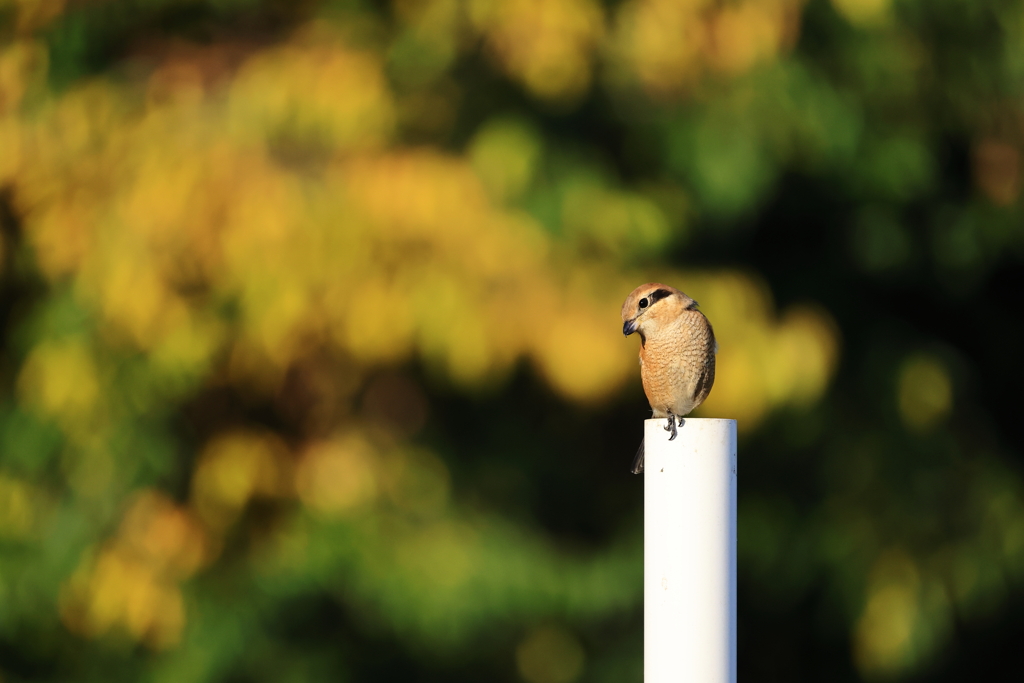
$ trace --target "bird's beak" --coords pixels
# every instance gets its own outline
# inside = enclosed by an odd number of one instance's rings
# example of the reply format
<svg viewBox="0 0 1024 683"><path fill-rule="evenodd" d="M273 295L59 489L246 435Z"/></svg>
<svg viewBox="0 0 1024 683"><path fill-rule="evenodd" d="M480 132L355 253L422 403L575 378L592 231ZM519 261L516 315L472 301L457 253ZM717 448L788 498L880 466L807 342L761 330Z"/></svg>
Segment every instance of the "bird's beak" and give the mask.
<svg viewBox="0 0 1024 683"><path fill-rule="evenodd" d="M623 326L623 332L624 336L628 336L636 331L637 324L635 319L625 322Z"/></svg>

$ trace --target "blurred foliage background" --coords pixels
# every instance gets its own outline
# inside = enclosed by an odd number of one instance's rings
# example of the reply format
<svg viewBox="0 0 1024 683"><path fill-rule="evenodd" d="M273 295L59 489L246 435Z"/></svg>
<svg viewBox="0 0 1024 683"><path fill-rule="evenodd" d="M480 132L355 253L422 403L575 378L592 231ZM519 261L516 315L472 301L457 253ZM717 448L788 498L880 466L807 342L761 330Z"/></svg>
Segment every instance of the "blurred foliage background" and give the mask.
<svg viewBox="0 0 1024 683"><path fill-rule="evenodd" d="M636 365L637 341L620 337L619 305L637 283L664 280L698 299L720 337L719 379L699 414L740 420L740 672L753 680L958 680L1017 663L1017 636L1024 625L1024 509L1020 423L1024 304L1021 152L1024 148L1024 1L992 0L0 0L0 681L641 681L642 671L642 478L627 474L647 410Z"/></svg>

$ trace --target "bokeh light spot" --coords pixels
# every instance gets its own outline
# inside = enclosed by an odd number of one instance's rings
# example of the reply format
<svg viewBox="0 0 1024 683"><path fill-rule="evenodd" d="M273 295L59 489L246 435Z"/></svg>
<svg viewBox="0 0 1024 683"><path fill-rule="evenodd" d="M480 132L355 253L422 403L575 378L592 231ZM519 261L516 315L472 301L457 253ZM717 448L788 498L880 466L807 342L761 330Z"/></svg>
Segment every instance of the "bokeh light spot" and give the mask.
<svg viewBox="0 0 1024 683"><path fill-rule="evenodd" d="M28 534L32 529L36 516L35 506L32 501L38 494L26 483L0 473L0 537L17 538Z"/></svg>
<svg viewBox="0 0 1024 683"><path fill-rule="evenodd" d="M327 516L337 516L373 500L377 491L377 479L373 462L373 452L368 442L360 435L354 433L311 444L303 454L299 462L296 473L296 489L302 502L316 513Z"/></svg>
<svg viewBox="0 0 1024 683"><path fill-rule="evenodd" d="M476 134L470 144L469 155L474 167L493 198L499 202L517 199L531 182L542 153L542 145L536 131L525 123L515 119L498 119L487 123Z"/></svg>
<svg viewBox="0 0 1024 683"><path fill-rule="evenodd" d="M223 528L232 523L253 496L278 496L290 491L290 463L283 443L274 435L256 432L238 432L217 436L204 448L194 474L192 484L192 497L196 508L206 523L216 528Z"/></svg>
<svg viewBox="0 0 1024 683"><path fill-rule="evenodd" d="M953 394L952 383L947 368L938 358L925 354L915 354L905 360L899 371L897 395L899 411L905 425L915 431L928 431L945 418L952 408Z"/></svg>
<svg viewBox="0 0 1024 683"><path fill-rule="evenodd" d="M867 675L890 675L898 672L913 663L915 630L919 627L920 611L919 599L920 577L918 568L903 550L893 549L881 554L872 569L865 607L854 632L854 654L857 665Z"/></svg>
<svg viewBox="0 0 1024 683"><path fill-rule="evenodd" d="M523 679L529 683L571 683L579 678L583 672L585 661L585 653L578 639L565 629L553 626L543 626L529 633L516 648L516 661L519 672Z"/></svg>
<svg viewBox="0 0 1024 683"><path fill-rule="evenodd" d="M34 348L25 363L18 379L18 391L27 401L53 417L77 420L87 417L96 406L100 396L100 382L95 362L86 343L80 339L68 339L57 341L47 341Z"/></svg>
<svg viewBox="0 0 1024 683"><path fill-rule="evenodd" d="M841 15L855 25L870 25L878 23L886 17L890 8L891 0L832 0L832 4Z"/></svg>

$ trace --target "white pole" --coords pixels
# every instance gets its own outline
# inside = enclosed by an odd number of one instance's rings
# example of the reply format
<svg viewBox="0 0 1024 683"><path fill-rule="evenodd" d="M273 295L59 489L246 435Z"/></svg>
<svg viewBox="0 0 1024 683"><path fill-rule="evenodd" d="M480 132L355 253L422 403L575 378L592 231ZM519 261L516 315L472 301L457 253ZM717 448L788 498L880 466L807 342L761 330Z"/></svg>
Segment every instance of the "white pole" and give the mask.
<svg viewBox="0 0 1024 683"><path fill-rule="evenodd" d="M644 683L736 683L736 554L737 446L735 420L686 418L675 440L669 441L669 433L664 430L667 419L648 419L645 424L645 451L644 650Z"/></svg>

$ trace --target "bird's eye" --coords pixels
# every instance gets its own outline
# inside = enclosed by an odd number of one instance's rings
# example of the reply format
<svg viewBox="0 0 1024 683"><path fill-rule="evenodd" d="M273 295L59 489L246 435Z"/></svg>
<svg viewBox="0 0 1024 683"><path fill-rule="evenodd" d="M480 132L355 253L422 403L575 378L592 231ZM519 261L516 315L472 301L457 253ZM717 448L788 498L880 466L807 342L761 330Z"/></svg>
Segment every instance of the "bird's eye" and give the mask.
<svg viewBox="0 0 1024 683"><path fill-rule="evenodd" d="M644 309L648 307L649 303L648 298L644 298L639 301L639 307L640 309Z"/></svg>

